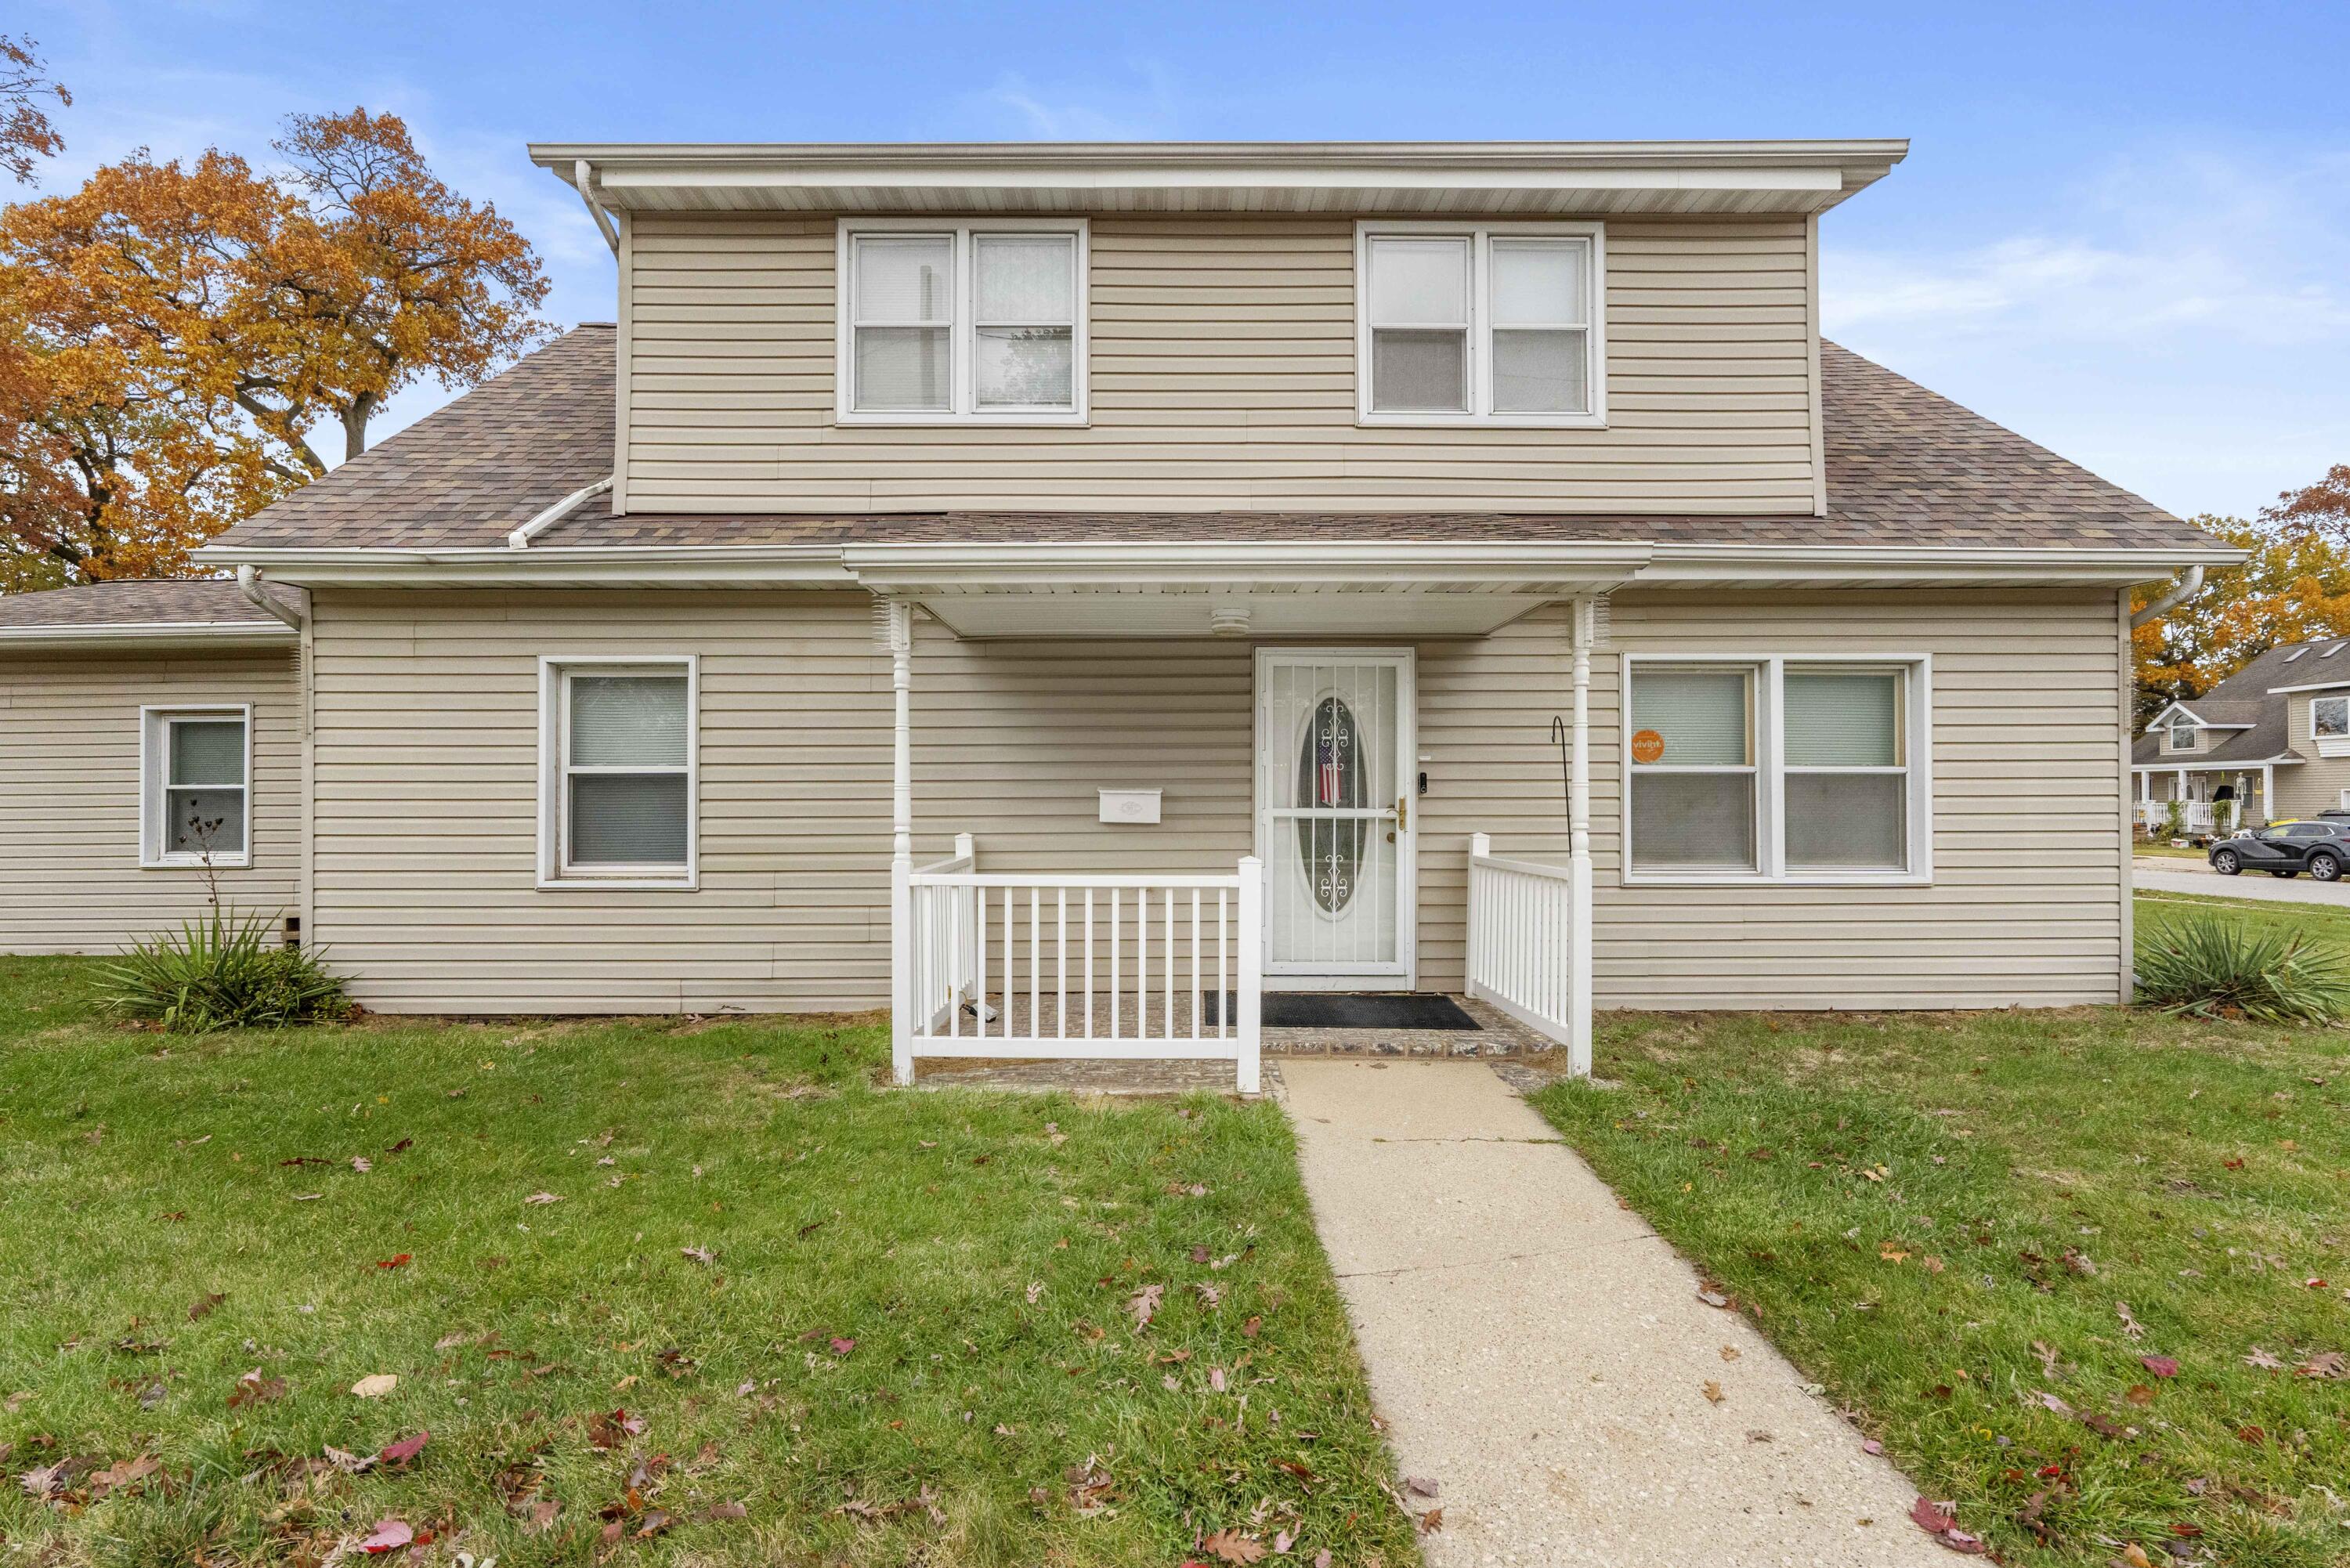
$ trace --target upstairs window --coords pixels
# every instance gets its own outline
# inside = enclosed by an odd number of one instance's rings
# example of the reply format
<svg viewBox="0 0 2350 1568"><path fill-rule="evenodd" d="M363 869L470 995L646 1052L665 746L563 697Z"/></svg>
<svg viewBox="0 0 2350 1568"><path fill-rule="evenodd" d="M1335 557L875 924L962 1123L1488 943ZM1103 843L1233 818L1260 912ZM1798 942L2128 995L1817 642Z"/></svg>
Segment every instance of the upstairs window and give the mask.
<svg viewBox="0 0 2350 1568"><path fill-rule="evenodd" d="M2325 696L2312 699L2311 705L2312 739L2323 741L2339 741L2350 736L2350 696Z"/></svg>
<svg viewBox="0 0 2350 1568"><path fill-rule="evenodd" d="M141 863L152 867L187 866L241 867L249 864L250 815L250 709L241 706L231 708L143 711Z"/></svg>
<svg viewBox="0 0 2350 1568"><path fill-rule="evenodd" d="M2191 720L2181 718L2173 721L2169 727L2168 738L2168 749L2173 752L2190 753L2196 749L2196 726Z"/></svg>
<svg viewBox="0 0 2350 1568"><path fill-rule="evenodd" d="M1472 225L1366 223L1358 229L1358 416L1364 423L1594 426L1604 423L1602 234L1596 223L1523 223Z"/></svg>
<svg viewBox="0 0 2350 1568"><path fill-rule="evenodd" d="M837 414L844 423L1082 423L1086 416L1085 225L1007 220L985 223L844 223L841 228Z"/></svg>

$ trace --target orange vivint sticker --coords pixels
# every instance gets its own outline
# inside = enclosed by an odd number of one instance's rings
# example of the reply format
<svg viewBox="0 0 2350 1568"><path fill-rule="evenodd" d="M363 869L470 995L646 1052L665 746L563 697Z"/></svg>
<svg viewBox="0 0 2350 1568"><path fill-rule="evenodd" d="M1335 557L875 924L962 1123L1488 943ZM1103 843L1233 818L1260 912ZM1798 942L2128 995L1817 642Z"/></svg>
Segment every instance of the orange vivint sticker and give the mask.
<svg viewBox="0 0 2350 1568"><path fill-rule="evenodd" d="M1631 737L1630 744L1632 759L1636 763L1648 764L1657 763L1664 753L1665 741L1660 732L1652 729L1645 729L1638 732Z"/></svg>

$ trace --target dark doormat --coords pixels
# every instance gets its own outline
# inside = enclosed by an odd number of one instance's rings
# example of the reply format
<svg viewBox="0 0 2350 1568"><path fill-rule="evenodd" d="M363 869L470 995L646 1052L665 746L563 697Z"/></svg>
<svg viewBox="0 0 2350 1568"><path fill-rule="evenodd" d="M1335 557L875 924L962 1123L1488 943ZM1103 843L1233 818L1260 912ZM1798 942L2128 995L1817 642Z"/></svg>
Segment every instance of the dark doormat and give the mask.
<svg viewBox="0 0 2350 1568"><path fill-rule="evenodd" d="M1362 993L1267 991L1263 996L1261 1023L1263 1027L1442 1031L1477 1031L1482 1026L1449 997L1435 993L1406 992ZM1227 992L1222 998L1211 992L1201 998L1207 1023L1217 1023L1221 1015L1220 1002L1237 1005Z"/></svg>

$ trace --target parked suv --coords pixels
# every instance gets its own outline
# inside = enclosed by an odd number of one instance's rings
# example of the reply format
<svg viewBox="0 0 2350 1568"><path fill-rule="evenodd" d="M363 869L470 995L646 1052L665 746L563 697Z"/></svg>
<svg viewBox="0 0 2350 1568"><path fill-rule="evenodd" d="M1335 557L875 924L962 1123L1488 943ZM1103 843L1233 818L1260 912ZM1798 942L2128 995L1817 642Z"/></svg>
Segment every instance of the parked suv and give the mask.
<svg viewBox="0 0 2350 1568"><path fill-rule="evenodd" d="M2329 815L2320 819L2280 822L2215 843L2207 854L2210 866L2222 875L2236 875L2247 869L2263 870L2281 877L2292 877L2305 869L2318 882L2335 882L2350 866L2350 818Z"/></svg>

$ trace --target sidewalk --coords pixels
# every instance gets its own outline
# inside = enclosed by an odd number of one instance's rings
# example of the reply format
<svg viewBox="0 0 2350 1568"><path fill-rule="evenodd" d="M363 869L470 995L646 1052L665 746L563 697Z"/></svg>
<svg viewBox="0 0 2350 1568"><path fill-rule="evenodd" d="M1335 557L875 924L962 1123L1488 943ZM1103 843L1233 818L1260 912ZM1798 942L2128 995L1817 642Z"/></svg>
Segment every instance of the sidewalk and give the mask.
<svg viewBox="0 0 2350 1568"><path fill-rule="evenodd" d="M1617 1568L1940 1565L1950 1558L1908 1519L1917 1490L1826 1407L1744 1317L1700 1303L1696 1277L1487 1066L1479 1064L1293 1059L1283 1063L1285 1105L1298 1130L1304 1177L1404 1474L1435 1482L1441 1528L1423 1537L1431 1565L1604 1563Z"/></svg>
<svg viewBox="0 0 2350 1568"><path fill-rule="evenodd" d="M2305 875L2288 879L2259 872L2245 872L2234 877L2222 877L2204 863L2182 859L2142 857L2133 860L2133 886L2137 891L2178 893L2270 901L2317 904L2350 909L2350 879L2329 884L2314 882Z"/></svg>

